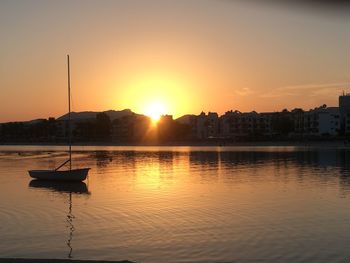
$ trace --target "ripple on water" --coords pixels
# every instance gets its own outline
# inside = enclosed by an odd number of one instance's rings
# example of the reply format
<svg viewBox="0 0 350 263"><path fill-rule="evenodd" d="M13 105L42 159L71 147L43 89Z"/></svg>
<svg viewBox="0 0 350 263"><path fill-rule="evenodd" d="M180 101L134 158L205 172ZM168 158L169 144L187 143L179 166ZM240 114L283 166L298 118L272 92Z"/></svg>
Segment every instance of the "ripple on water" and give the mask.
<svg viewBox="0 0 350 263"><path fill-rule="evenodd" d="M349 168L350 154L341 152L300 151L296 149L255 149L257 152L240 149L236 152L227 149L221 150L206 148L205 152L182 150L178 152L171 148L148 151L143 147L141 151L133 149L118 151L80 152L74 155L74 163L77 167L88 166L92 168L86 187L91 194L73 193L71 201L68 193L60 188L40 186L31 188L26 170L35 167L49 167L61 162L65 155L60 148L58 153L47 149L34 153L25 152L22 157L12 154L0 156L0 232L2 239L0 243L0 255L10 257L39 257L68 258L71 246L73 258L120 260L127 259L142 262L342 262L349 261L347 241L350 237L349 195L350 191ZM67 220L71 212L72 216L73 233Z"/></svg>

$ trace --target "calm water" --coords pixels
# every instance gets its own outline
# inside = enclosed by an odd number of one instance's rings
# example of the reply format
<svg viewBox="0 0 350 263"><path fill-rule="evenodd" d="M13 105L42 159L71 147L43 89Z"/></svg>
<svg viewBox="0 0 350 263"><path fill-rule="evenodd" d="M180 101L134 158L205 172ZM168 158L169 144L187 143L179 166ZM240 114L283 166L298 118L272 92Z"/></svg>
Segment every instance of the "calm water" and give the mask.
<svg viewBox="0 0 350 263"><path fill-rule="evenodd" d="M74 162L76 167L91 166L89 180L84 183L71 185L42 183L30 180L26 170L53 168L66 158L62 147L8 147L2 146L0 152L0 257L61 258L117 260L126 259L143 262L350 262L350 149L275 147L192 148L183 147L80 147L74 155Z"/></svg>

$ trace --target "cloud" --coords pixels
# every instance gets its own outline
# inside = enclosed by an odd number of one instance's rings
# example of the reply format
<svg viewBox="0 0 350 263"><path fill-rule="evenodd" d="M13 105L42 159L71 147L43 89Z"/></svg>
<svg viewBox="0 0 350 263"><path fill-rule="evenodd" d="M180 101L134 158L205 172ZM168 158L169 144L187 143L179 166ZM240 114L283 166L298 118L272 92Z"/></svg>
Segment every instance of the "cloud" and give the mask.
<svg viewBox="0 0 350 263"><path fill-rule="evenodd" d="M250 95L254 92L249 88L245 87L244 88L238 89L235 90L235 93L240 96L245 96Z"/></svg>
<svg viewBox="0 0 350 263"><path fill-rule="evenodd" d="M291 96L306 96L311 97L329 95L334 94L334 92L341 92L342 88L344 90L350 86L350 81L346 82L323 83L316 83L297 85L285 86L274 89L266 93L261 95L261 97L266 98L273 98Z"/></svg>

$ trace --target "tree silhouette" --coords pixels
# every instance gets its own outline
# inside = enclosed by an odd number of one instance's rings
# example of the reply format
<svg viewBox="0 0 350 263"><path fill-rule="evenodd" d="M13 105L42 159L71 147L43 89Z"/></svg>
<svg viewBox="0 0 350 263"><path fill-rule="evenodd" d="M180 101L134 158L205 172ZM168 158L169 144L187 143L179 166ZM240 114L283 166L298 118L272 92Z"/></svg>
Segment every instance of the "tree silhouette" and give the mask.
<svg viewBox="0 0 350 263"><path fill-rule="evenodd" d="M109 117L106 113L102 112L103 113L98 113L96 116L96 128L95 126L96 138L99 140L106 141L110 139L111 135L111 121Z"/></svg>

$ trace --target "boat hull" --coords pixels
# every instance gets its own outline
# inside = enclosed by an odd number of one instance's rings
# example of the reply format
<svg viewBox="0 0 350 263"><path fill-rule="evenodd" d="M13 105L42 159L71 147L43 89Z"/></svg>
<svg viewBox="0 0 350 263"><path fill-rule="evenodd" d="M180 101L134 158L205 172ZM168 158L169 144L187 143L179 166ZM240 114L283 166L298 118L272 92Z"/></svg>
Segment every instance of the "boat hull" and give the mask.
<svg viewBox="0 0 350 263"><path fill-rule="evenodd" d="M86 178L90 169L91 168L85 168L81 169L63 170L62 171L48 170L32 170L28 171L30 176L33 178L41 180L60 181L69 181L74 182L84 181Z"/></svg>

